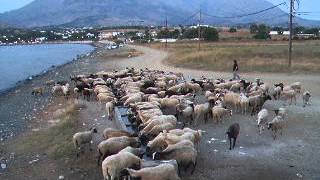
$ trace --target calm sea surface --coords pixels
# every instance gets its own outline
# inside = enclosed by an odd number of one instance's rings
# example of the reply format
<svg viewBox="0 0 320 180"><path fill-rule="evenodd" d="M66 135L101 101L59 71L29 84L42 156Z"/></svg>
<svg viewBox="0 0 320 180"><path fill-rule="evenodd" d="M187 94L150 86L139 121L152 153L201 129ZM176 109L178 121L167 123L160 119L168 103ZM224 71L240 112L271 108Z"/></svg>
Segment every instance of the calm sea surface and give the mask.
<svg viewBox="0 0 320 180"><path fill-rule="evenodd" d="M83 44L43 44L39 45L32 45L10 46L0 46L0 92L6 89L13 87L17 82L25 79L33 75L39 74L53 66L61 65L67 62L72 60L78 56L76 55L81 55L89 53L95 48L91 46Z"/></svg>

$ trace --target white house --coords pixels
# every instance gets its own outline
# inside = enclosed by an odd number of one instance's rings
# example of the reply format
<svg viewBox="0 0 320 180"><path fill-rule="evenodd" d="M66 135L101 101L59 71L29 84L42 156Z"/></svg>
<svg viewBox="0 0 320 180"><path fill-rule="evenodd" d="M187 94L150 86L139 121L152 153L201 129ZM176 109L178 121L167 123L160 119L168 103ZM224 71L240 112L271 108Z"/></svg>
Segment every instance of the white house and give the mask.
<svg viewBox="0 0 320 180"><path fill-rule="evenodd" d="M269 35L278 35L278 31L270 31Z"/></svg>
<svg viewBox="0 0 320 180"><path fill-rule="evenodd" d="M283 35L290 35L290 31L283 31Z"/></svg>

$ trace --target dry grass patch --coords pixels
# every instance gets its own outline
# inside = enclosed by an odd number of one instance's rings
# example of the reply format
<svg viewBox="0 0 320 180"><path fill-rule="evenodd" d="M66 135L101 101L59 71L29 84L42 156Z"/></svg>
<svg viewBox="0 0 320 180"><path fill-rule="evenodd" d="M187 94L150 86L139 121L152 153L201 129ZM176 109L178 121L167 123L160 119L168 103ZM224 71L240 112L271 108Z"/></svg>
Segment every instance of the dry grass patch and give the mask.
<svg viewBox="0 0 320 180"><path fill-rule="evenodd" d="M37 132L33 132L21 138L17 141L12 144L10 149L15 149L17 154L26 154L38 152L42 152L47 154L51 158L55 160L62 159L74 155L74 148L72 142L72 135L76 132L77 124L76 118L79 110L86 107L82 104L71 104L66 107L58 116L60 120L58 124L48 129L42 130Z"/></svg>
<svg viewBox="0 0 320 180"><path fill-rule="evenodd" d="M195 42L184 42L169 44L168 50L169 52L169 56L166 61L166 63L179 67L192 68L205 70L224 71L231 71L234 59L238 60L240 67L240 71L245 72L296 72L300 73L305 72L317 73L320 72L320 41L303 41L294 43L293 50L293 66L290 71L287 67L287 63L288 49L287 42L278 42L258 41L256 42L228 42L204 43L200 46L202 51L198 52L198 44ZM162 48L163 45L158 43L150 46L154 48Z"/></svg>

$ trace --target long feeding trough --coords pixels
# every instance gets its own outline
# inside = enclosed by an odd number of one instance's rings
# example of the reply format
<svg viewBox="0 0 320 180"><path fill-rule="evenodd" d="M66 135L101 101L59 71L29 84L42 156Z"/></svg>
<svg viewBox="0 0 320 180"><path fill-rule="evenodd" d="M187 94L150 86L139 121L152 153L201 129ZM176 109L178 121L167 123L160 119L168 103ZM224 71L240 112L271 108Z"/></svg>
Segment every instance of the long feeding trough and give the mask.
<svg viewBox="0 0 320 180"><path fill-rule="evenodd" d="M116 122L117 126L123 130L132 134L136 133L136 129L135 131L132 124L129 120L129 116L128 118L127 112L129 108L127 107L122 106L119 106L115 107L115 114Z"/></svg>

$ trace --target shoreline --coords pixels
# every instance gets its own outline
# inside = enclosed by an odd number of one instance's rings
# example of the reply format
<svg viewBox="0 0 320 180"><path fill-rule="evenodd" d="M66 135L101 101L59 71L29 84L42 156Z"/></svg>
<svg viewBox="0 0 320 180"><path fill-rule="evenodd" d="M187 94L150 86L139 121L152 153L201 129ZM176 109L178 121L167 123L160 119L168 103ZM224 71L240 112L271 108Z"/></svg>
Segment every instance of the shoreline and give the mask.
<svg viewBox="0 0 320 180"><path fill-rule="evenodd" d="M95 61L94 57L98 55L100 51L103 51L105 45L102 43L93 43L94 50L87 55L82 57L75 60L72 60L44 71L45 72L32 76L31 81L27 78L18 82L12 87L4 90L0 92L0 143L7 140L12 138L26 131L32 124L37 122L37 118L46 107L54 103L55 99L50 95L51 88L45 85L44 83L49 80L59 81L60 80L69 79L69 76L72 71L79 71L79 67L83 66L87 61ZM45 91L43 96L39 97L30 95L33 87L43 87Z"/></svg>
<svg viewBox="0 0 320 180"><path fill-rule="evenodd" d="M46 41L48 42L34 43L25 43L9 44L0 44L0 48L2 46L19 46L32 45L36 45L51 44L93 44L98 42L100 41Z"/></svg>
<svg viewBox="0 0 320 180"><path fill-rule="evenodd" d="M99 46L95 43L89 43L86 45L89 45L93 47L94 48L91 52L82 54L77 54L76 57L71 60L69 60L62 64L54 66L52 66L46 69L41 71L41 73L36 74L25 78L25 79L18 81L11 87L3 89L0 89L0 96L5 94L15 89L17 86L22 85L23 85L28 82L33 80L35 78L39 77L44 76L49 73L68 64L81 60L81 59L89 57L97 53L98 47ZM67 43L47 43L50 44L69 44ZM44 45L42 44L24 44L27 45ZM79 43L75 43L73 44L77 44ZM86 44L85 42L84 44Z"/></svg>

